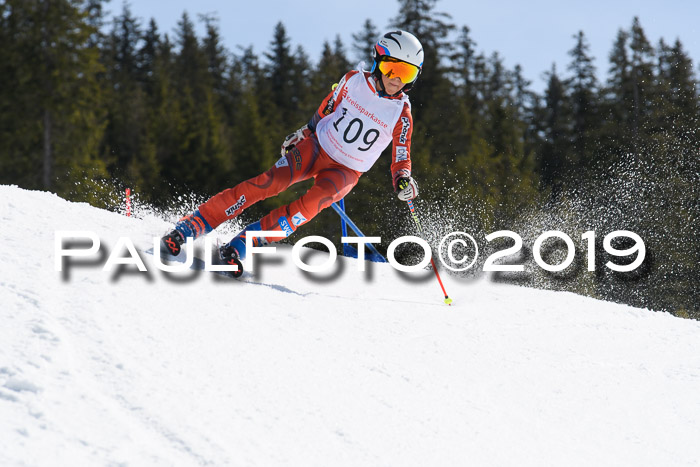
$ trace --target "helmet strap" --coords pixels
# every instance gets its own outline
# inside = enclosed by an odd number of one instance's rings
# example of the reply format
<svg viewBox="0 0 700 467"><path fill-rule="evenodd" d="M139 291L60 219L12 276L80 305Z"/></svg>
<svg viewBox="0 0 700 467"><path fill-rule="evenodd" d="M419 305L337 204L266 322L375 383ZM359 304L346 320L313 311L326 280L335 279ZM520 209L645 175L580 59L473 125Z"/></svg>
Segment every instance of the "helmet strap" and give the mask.
<svg viewBox="0 0 700 467"><path fill-rule="evenodd" d="M380 97L392 97L401 93L407 89L405 87L394 95L390 95L387 93L382 80L382 74L375 62L375 66L373 68L372 74L375 80L377 90Z"/></svg>
<svg viewBox="0 0 700 467"><path fill-rule="evenodd" d="M384 88L383 82L381 78L381 74L382 74L377 65L377 64L376 60L372 70L373 77L374 76L377 89L380 93L381 94L386 94L386 90Z"/></svg>

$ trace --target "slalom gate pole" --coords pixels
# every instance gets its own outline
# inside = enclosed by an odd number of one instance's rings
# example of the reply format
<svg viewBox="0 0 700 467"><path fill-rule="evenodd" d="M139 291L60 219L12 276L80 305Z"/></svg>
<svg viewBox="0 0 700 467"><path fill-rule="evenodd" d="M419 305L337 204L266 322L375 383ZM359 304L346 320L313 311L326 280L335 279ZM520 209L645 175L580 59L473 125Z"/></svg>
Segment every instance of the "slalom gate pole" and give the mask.
<svg viewBox="0 0 700 467"><path fill-rule="evenodd" d="M347 224L344 218L342 216L341 219L341 233L343 237L347 236ZM345 207L344 198L343 198L338 201L339 208L344 212L345 212Z"/></svg>
<svg viewBox="0 0 700 467"><path fill-rule="evenodd" d="M435 263L432 254L430 260L433 270L441 288L445 298L444 303L451 306L452 300L446 292ZM421 236L423 235L421 225L415 210L412 200L406 200L411 213L411 215L416 224L418 232Z"/></svg>
<svg viewBox="0 0 700 467"><path fill-rule="evenodd" d="M131 217L131 192L130 188L126 188L125 193L126 213L126 217Z"/></svg>
<svg viewBox="0 0 700 467"><path fill-rule="evenodd" d="M361 237L365 237L365 236L349 217L345 211L338 205L335 201L331 206L341 218L357 235ZM367 247L377 262L388 262L378 251L371 243L366 243Z"/></svg>
<svg viewBox="0 0 700 467"><path fill-rule="evenodd" d="M343 243L343 254L344 256L357 258L358 256L357 250L351 246L347 244ZM347 225L344 219L341 216L341 233L342 237L347 237ZM344 197L337 202L337 204L344 213L345 211Z"/></svg>

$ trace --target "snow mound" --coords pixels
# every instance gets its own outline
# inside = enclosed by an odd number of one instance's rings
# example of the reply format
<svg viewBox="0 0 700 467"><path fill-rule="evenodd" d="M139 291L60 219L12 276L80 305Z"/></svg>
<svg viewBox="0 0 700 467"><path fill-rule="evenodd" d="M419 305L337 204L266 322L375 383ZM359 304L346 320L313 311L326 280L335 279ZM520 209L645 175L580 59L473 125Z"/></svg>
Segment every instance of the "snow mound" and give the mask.
<svg viewBox="0 0 700 467"><path fill-rule="evenodd" d="M257 273L237 282L208 272L173 274L158 271L149 254L140 254L149 272L129 268L108 272L101 267L120 237L128 237L141 253L171 225L156 216L131 218L64 200L52 194L0 185L0 216L4 249L0 267L0 465L383 465L518 465L699 465L700 453L700 323L562 292L543 291L443 276L454 306L446 307L433 277L410 279L384 264L369 264L366 272L358 271L356 260L343 259L333 274L306 274L292 264L289 246L259 263ZM103 247L101 256L55 271L55 232L64 230L96 232Z"/></svg>

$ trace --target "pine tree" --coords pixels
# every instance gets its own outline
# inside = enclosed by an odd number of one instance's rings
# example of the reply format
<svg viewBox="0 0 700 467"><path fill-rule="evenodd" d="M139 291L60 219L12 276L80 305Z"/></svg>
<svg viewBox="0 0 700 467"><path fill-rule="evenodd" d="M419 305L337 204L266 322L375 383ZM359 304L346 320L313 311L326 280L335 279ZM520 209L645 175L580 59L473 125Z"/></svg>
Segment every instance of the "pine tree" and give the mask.
<svg viewBox="0 0 700 467"><path fill-rule="evenodd" d="M257 58L249 46L237 61L238 73L241 92L240 100L237 104L237 114L233 124L234 140L234 154L236 154L236 169L237 178L241 181L258 175L272 166L279 155L279 146L282 141L275 141L269 138L267 123L262 107L271 105L270 101L261 90L260 86L263 80L263 72Z"/></svg>
<svg viewBox="0 0 700 467"><path fill-rule="evenodd" d="M380 33L374 24L370 19L366 19L364 23L361 31L352 35L353 41L353 50L355 59L358 63L364 61L367 67L370 67L372 63L372 50L379 37Z"/></svg>
<svg viewBox="0 0 700 467"><path fill-rule="evenodd" d="M211 15L200 15L200 19L205 23L206 35L203 40L202 48L207 61L208 81L213 90L217 100L221 98L225 92L226 84L226 74L228 66L228 54L225 48L221 42L221 37L218 24L218 18Z"/></svg>
<svg viewBox="0 0 700 467"><path fill-rule="evenodd" d="M351 68L344 51L340 38L336 37L334 48L326 41L324 41L320 59L316 70L314 74L314 92L317 98L317 104L320 104L321 100L329 93L333 84L338 82Z"/></svg>
<svg viewBox="0 0 700 467"><path fill-rule="evenodd" d="M593 58L589 56L589 45L582 30L575 36L576 44L568 53L573 58L567 69L573 74L567 82L567 86L570 90L570 97L572 125L572 159L571 174L580 173L578 169L585 169L594 156L595 143L598 138L598 125L599 119L597 102L598 98L598 85Z"/></svg>
<svg viewBox="0 0 700 467"><path fill-rule="evenodd" d="M140 189L140 173L135 165L141 156L147 113L146 104L139 80L139 72L138 51L142 35L139 22L132 14L129 7L125 3L121 15L115 18L114 27L105 44L103 61L107 70L105 94L108 122L103 142L107 159L111 161L110 170L114 175L125 180L133 188Z"/></svg>
<svg viewBox="0 0 700 467"><path fill-rule="evenodd" d="M694 74L692 61L685 51L680 41L676 40L673 46L669 46L661 39L659 46L658 77L659 85L658 100L657 104L660 108L657 124L660 131L675 139L677 147L686 153L700 146L700 131L697 130L700 122L700 98L698 94L698 82Z"/></svg>
<svg viewBox="0 0 700 467"><path fill-rule="evenodd" d="M424 61L421 73L416 84L409 92L414 123L412 142L413 160L416 167L422 164L433 169L421 174L426 178L422 185L433 188L424 191L427 196L439 197L448 188L444 186L444 176L462 148L459 143L454 143L450 136L452 122L458 122L460 117L460 102L451 98L452 84L449 74L451 70L450 63L454 50L447 36L456 26L450 22L451 18L447 13L435 11L436 0L400 0L399 5L399 14L392 22L393 27L413 33L423 45ZM420 161L420 154L430 155L426 160Z"/></svg>
<svg viewBox="0 0 700 467"><path fill-rule="evenodd" d="M641 134L642 127L649 125L653 120L655 110L654 106L655 98L655 82L654 71L655 51L648 40L640 24L639 19L635 17L632 25L630 37L631 61L631 81L633 93L632 128L635 150L639 150L640 145L647 139Z"/></svg>
<svg viewBox="0 0 700 467"><path fill-rule="evenodd" d="M41 184L41 173L37 168L41 165L40 150L40 135L36 132L40 125L41 116L37 111L36 98L38 79L34 77L37 73L25 59L27 53L39 53L38 40L32 38L28 26L32 22L33 12L18 2L0 2L0 142L0 183L12 183L29 188L38 188Z"/></svg>
<svg viewBox="0 0 700 467"><path fill-rule="evenodd" d="M487 110L483 98L485 94L483 86L490 80L486 76L486 62L484 57L476 52L476 43L471 39L469 27L464 26L460 31L454 63L454 69L450 74L454 76L450 81L460 85L450 88L447 99L459 98L460 109L450 128L452 132L451 139L459 149L450 178L456 184L450 191L450 204L455 207L464 207L460 216L467 219L474 217L474 213L479 213L477 223L474 227L486 230L486 226L492 226L494 219L493 207L497 205L500 192L498 189L496 161L493 157L493 147L487 142L486 127Z"/></svg>
<svg viewBox="0 0 700 467"><path fill-rule="evenodd" d="M477 54L476 49L476 44L471 37L470 27L464 26L460 29L460 34L457 42L458 48L456 59L456 73L465 89L470 93L474 78L475 59Z"/></svg>
<svg viewBox="0 0 700 467"><path fill-rule="evenodd" d="M285 137L293 128L297 128L307 123L313 113L319 104L322 94L316 92L316 87L313 81L318 80L311 64L309 57L303 47L300 44L296 49L294 56L295 67L293 77L293 87L295 91L295 97L297 109L292 127L285 129L286 132Z"/></svg>
<svg viewBox="0 0 700 467"><path fill-rule="evenodd" d="M548 75L548 83L545 93L545 102L544 113L541 117L544 123L544 141L538 152L538 169L543 185L548 188L552 188L555 200L567 183L569 155L572 148L570 142L570 133L571 129L570 122L570 106L565 85L559 77L554 64Z"/></svg>
<svg viewBox="0 0 700 467"><path fill-rule="evenodd" d="M167 35L159 36L155 22L151 22L144 45L142 56L146 56L146 50L153 48L153 60L150 66L143 62L143 71L150 75L146 85L148 92L149 113L147 133L148 137L145 149L150 158L154 158L153 165L158 168L143 175L152 175L147 180L144 176L144 185L153 191L152 198L160 205L168 206L172 196L178 194L179 186L179 175L182 170L176 163L180 149L180 139L185 127L185 121L176 87L173 45Z"/></svg>
<svg viewBox="0 0 700 467"><path fill-rule="evenodd" d="M598 145L599 149L594 164L595 172L604 175L607 167L620 155L631 149L633 138L632 110L634 103L634 95L632 81L632 69L628 51L629 34L623 30L619 30L609 57L610 64L607 82L601 93L600 107L601 111L601 130Z"/></svg>
<svg viewBox="0 0 700 467"><path fill-rule="evenodd" d="M134 180L140 195L144 200L157 200L164 196L166 183L161 176L162 168L159 161L159 146L157 128L165 122L165 118L173 118L166 113L160 114L160 108L163 103L160 96L163 77L160 53L162 45L161 40L155 20L151 18L147 31L142 34L141 47L136 51L137 67L135 75L143 101L143 105L145 109L141 129L140 152L133 162L133 171L138 174L138 180Z"/></svg>
<svg viewBox="0 0 700 467"><path fill-rule="evenodd" d="M602 134L603 152L609 156L629 152L638 153L649 141L646 135L652 128L656 113L655 103L658 99L658 91L654 74L654 61L655 51L647 39L638 19L635 16L630 32L620 30L610 56L611 65L607 87L604 91L603 111L606 119Z"/></svg>
<svg viewBox="0 0 700 467"><path fill-rule="evenodd" d="M153 95L154 78L159 49L161 40L156 21L152 18L149 22L148 28L142 36L142 45L137 51L137 69L136 73L138 81L143 87L147 95Z"/></svg>
<svg viewBox="0 0 700 467"><path fill-rule="evenodd" d="M417 109L428 105L433 101L432 97L436 86L440 85L445 78L445 68L449 66L454 53L452 43L448 39L450 33L457 27L452 23L450 14L434 10L437 0L399 0L399 15L391 21L393 26L399 29L405 30L415 35L420 41L423 47L425 59L418 85L411 92L411 101Z"/></svg>
<svg viewBox="0 0 700 467"><path fill-rule="evenodd" d="M269 63L265 70L272 97L272 102L280 118L276 127L286 129L291 128L295 123L295 116L298 109L298 104L294 98L294 79L295 63L291 51L290 40L283 25L280 21L275 27L273 39L269 48L271 52L264 54Z"/></svg>
<svg viewBox="0 0 700 467"><path fill-rule="evenodd" d="M2 31L0 35L3 52L2 68L3 86L0 110L3 132L3 145L0 149L0 172L12 182L31 188L40 187L85 200L97 193L97 189L93 182L105 175L104 165L96 158L98 144L103 131L100 104L101 95L97 83L97 76L100 71L97 49L89 44L98 32L89 23L83 2L70 2L62 0L25 2L13 0L2 2Z"/></svg>
<svg viewBox="0 0 700 467"><path fill-rule="evenodd" d="M179 109L182 124L181 131L177 138L178 147L171 161L164 165L164 170L169 171L172 179L200 194L214 194L223 187L231 168L231 159L223 124L225 120L215 98L207 55L194 31L194 25L184 12L177 29L177 43L180 49L173 62L175 73L173 77L178 94Z"/></svg>
<svg viewBox="0 0 700 467"><path fill-rule="evenodd" d="M471 39L469 27L463 26L458 42L458 50L456 51L455 70L455 82L461 84L453 91L463 99L463 103L465 110L464 124L468 133L467 139L470 140L475 137L477 130L477 122L479 118L480 99L478 89L476 85L477 73L477 60L476 43Z"/></svg>
<svg viewBox="0 0 700 467"><path fill-rule="evenodd" d="M509 225L523 206L528 204L534 191L534 184L528 170L532 168L524 151L524 137L525 127L518 118L519 109L514 97L519 93L513 91L515 87L512 73L505 69L502 59L498 53L494 53L489 61L490 78L484 103L486 110L486 119L484 123L484 137L491 147L491 170L495 171L494 177L496 185L493 191L495 195L496 218L500 225Z"/></svg>
<svg viewBox="0 0 700 467"><path fill-rule="evenodd" d="M511 74L512 88L512 104L514 111L515 132L520 142L517 166L522 187L528 186L526 191L533 192L538 185L539 181L535 174L536 158L535 153L539 140L536 127L533 123L538 107L538 96L530 88L532 82L524 77L522 68L518 63Z"/></svg>
<svg viewBox="0 0 700 467"><path fill-rule="evenodd" d="M91 27L93 31L88 40L86 45L90 48L100 48L103 38L102 29L104 25L104 15L103 4L109 2L109 0L87 0L84 9L87 15L86 20L87 25Z"/></svg>

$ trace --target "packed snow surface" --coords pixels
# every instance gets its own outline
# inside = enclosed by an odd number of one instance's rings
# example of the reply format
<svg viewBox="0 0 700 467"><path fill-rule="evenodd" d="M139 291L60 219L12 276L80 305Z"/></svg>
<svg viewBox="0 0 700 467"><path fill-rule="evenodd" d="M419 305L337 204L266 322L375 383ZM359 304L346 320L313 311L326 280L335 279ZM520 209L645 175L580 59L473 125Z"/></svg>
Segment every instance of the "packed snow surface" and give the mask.
<svg viewBox="0 0 700 467"><path fill-rule="evenodd" d="M359 272L356 260L341 258L331 274L304 273L293 264L290 246L279 246L276 254L258 261L256 272L234 281L210 272L164 273L155 267L153 256L146 253L171 224L154 215L130 217L63 200L53 194L0 185L0 215L3 252L0 256L0 465L186 465L283 466L453 466L476 465L521 466L659 466L700 465L700 322L560 292L542 291L494 283L487 278L470 280L442 275L454 305L446 306L432 272L416 279L385 264L371 264ZM65 230L94 232L100 240L100 252L56 269L56 234ZM134 265L102 271L108 256L130 258L122 236L134 244L149 272L140 272ZM308 263L324 258L321 252L309 255ZM313 235L313 223L299 231Z"/></svg>

